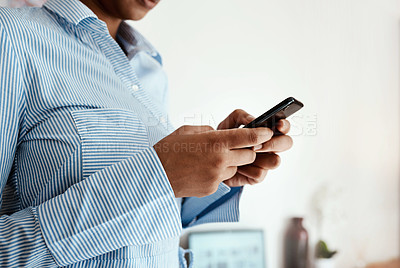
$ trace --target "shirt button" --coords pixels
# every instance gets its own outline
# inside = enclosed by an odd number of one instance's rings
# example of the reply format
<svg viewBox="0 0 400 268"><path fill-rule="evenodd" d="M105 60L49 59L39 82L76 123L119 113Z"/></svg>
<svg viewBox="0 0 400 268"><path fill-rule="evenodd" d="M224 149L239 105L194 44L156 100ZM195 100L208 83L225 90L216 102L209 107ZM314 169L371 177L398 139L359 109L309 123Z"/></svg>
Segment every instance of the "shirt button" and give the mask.
<svg viewBox="0 0 400 268"><path fill-rule="evenodd" d="M163 116L160 117L160 122L162 123L166 123L166 118Z"/></svg>
<svg viewBox="0 0 400 268"><path fill-rule="evenodd" d="M138 90L140 89L138 85L135 84L131 86L131 89L136 92L136 91L140 91Z"/></svg>

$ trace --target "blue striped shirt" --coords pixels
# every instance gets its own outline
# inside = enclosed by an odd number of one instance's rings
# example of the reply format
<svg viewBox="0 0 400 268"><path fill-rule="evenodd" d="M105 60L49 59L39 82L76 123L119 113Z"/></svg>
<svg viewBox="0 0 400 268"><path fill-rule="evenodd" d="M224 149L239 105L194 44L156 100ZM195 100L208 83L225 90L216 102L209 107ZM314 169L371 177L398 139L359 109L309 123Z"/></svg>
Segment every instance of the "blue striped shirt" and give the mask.
<svg viewBox="0 0 400 268"><path fill-rule="evenodd" d="M231 189L222 183L217 192L205 198L186 198L182 201L176 199L164 170L152 146L173 130L167 119L166 105L167 97L167 80L161 64L161 58L151 44L125 22L121 23L116 42L109 34L105 23L99 20L92 11L78 0L49 0L42 8L0 9L0 267L187 267L178 245L181 229L203 223L237 221L240 189Z"/></svg>

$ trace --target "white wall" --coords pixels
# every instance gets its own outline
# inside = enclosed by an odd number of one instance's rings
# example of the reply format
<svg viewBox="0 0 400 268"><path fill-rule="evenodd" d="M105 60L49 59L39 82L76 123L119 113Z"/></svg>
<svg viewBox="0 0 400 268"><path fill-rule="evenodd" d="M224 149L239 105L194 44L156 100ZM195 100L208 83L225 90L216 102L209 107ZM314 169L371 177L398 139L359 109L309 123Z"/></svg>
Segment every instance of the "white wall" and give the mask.
<svg viewBox="0 0 400 268"><path fill-rule="evenodd" d="M334 248L340 250L335 267L361 267L362 262L382 260L399 256L399 151L399 72L400 0L258 0L248 1L226 0L164 0L144 21L134 23L162 53L170 81L172 119L178 125L185 123L210 124L214 126L235 108L243 108L257 116L287 96L293 96L304 102L305 107L293 122L295 126L293 130L295 145L291 151L283 154L281 168L270 173L265 183L256 187L246 187L241 204L242 225L263 227L266 231L268 247L268 268L280 267L282 231L288 217L295 215L304 215L312 241L318 238L315 209L318 204L324 207L325 214L321 235Z"/></svg>

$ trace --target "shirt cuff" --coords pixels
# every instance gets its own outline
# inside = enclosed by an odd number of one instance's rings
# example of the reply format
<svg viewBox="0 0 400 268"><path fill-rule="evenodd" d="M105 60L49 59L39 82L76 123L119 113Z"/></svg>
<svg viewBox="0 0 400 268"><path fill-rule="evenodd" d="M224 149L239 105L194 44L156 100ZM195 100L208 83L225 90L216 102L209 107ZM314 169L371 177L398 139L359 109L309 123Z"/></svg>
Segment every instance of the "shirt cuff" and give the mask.
<svg viewBox="0 0 400 268"><path fill-rule="evenodd" d="M234 222L238 222L240 217L239 210L239 203L242 191L243 191L243 187L237 187L234 192L233 190L221 199L223 200L218 200L218 206L217 206L211 210L206 209L208 213L202 213L198 216L190 223L188 227L192 227L197 225L209 223Z"/></svg>
<svg viewBox="0 0 400 268"><path fill-rule="evenodd" d="M126 246L134 246L148 244L179 236L181 231L179 215L173 192L165 173L154 149L151 147L134 155L126 160L96 172L81 182L70 187L65 193L42 204L38 207L39 219L46 243L58 264L64 266L107 253Z"/></svg>
<svg viewBox="0 0 400 268"><path fill-rule="evenodd" d="M7 215L0 216L0 267L43 267L43 268L56 266L55 262L49 250L46 246L39 224L35 207L30 207L17 212L9 216Z"/></svg>
<svg viewBox="0 0 400 268"><path fill-rule="evenodd" d="M189 197L184 200L181 211L182 225L185 228L193 225L195 221L216 209L220 206L234 197L237 196L238 200L239 200L242 187L236 188L231 188L222 182L215 193L211 195L204 197L200 198L196 197ZM234 192L231 191L234 189Z"/></svg>

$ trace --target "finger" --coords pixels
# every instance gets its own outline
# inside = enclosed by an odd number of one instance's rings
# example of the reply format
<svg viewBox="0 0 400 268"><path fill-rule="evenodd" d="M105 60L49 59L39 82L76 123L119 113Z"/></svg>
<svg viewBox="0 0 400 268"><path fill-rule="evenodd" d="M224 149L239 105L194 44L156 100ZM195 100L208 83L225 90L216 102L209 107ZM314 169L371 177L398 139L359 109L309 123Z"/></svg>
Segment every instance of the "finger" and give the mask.
<svg viewBox="0 0 400 268"><path fill-rule="evenodd" d="M219 178L221 182L234 176L237 172L237 167L235 166L231 167L227 167L223 172L221 178Z"/></svg>
<svg viewBox="0 0 400 268"><path fill-rule="evenodd" d="M195 134L210 131L214 130L211 126L205 125L198 126L184 125L177 130L177 134L182 134L180 135L187 134Z"/></svg>
<svg viewBox="0 0 400 268"><path fill-rule="evenodd" d="M249 184L255 184L257 183L253 180L239 173L236 173L234 176L229 179L224 181L225 184L230 187L240 187Z"/></svg>
<svg viewBox="0 0 400 268"><path fill-rule="evenodd" d="M254 146L260 144L264 143L271 139L273 132L268 128L240 128L236 129L222 130L216 131L211 135L214 135L214 142L221 143L225 144L229 149L245 148Z"/></svg>
<svg viewBox="0 0 400 268"><path fill-rule="evenodd" d="M289 121L285 119L280 120L277 124L276 127L279 132L283 134L287 134L290 130L290 128L291 126Z"/></svg>
<svg viewBox="0 0 400 268"><path fill-rule="evenodd" d="M260 153L262 154L258 154L256 159L253 163L252 166L256 166L262 169L270 170L275 169L280 166L281 160L281 159L279 155L272 153Z"/></svg>
<svg viewBox="0 0 400 268"><path fill-rule="evenodd" d="M262 182L265 178L267 174L268 170L255 165L247 165L239 167L238 168L237 172L249 178L253 179L257 182Z"/></svg>
<svg viewBox="0 0 400 268"><path fill-rule="evenodd" d="M279 136L275 136L269 140L262 144L262 147L255 150L257 152L282 152L287 150L291 148L293 144L293 141L291 137L286 135L283 135Z"/></svg>
<svg viewBox="0 0 400 268"><path fill-rule="evenodd" d="M242 166L253 163L255 161L256 157L256 153L251 149L233 149L235 150L230 150L229 154L230 154L228 166Z"/></svg>
<svg viewBox="0 0 400 268"><path fill-rule="evenodd" d="M240 125L244 125L249 123L256 118L254 117L243 110L239 109L238 109L234 111L231 114L219 124L217 129L220 130L225 129L236 128L240 126Z"/></svg>

